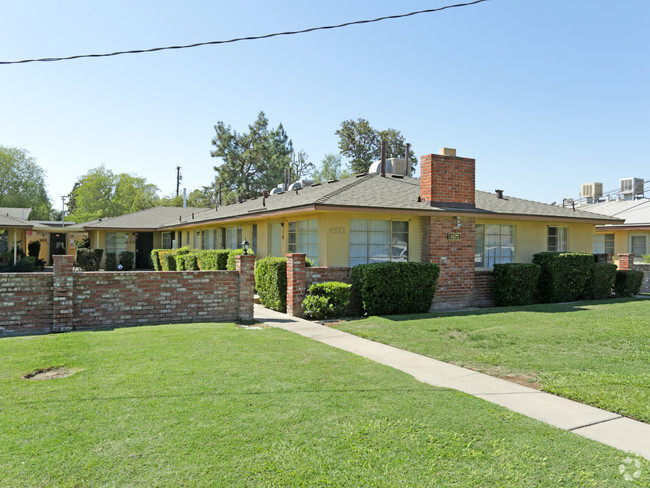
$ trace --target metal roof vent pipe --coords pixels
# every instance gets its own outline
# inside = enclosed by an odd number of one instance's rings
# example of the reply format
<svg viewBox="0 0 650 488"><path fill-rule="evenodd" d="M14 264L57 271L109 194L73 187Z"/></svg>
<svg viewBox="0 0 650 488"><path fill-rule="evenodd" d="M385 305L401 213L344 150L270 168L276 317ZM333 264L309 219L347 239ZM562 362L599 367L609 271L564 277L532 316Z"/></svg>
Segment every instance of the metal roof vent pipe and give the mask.
<svg viewBox="0 0 650 488"><path fill-rule="evenodd" d="M187 190L185 187L183 190L183 208L186 208L187 206Z"/></svg>
<svg viewBox="0 0 650 488"><path fill-rule="evenodd" d="M504 190L500 190L499 189L495 190L497 198L499 199L503 199L503 194Z"/></svg>
<svg viewBox="0 0 650 488"><path fill-rule="evenodd" d="M288 189L288 171L286 168L284 174L284 178L283 191L285 191L285 193Z"/></svg>
<svg viewBox="0 0 650 488"><path fill-rule="evenodd" d="M382 177L386 177L386 147L387 145L386 141L382 141L381 144L381 155L380 172Z"/></svg>
<svg viewBox="0 0 650 488"><path fill-rule="evenodd" d="M406 143L405 146L405 176L411 177L410 149L410 143Z"/></svg>

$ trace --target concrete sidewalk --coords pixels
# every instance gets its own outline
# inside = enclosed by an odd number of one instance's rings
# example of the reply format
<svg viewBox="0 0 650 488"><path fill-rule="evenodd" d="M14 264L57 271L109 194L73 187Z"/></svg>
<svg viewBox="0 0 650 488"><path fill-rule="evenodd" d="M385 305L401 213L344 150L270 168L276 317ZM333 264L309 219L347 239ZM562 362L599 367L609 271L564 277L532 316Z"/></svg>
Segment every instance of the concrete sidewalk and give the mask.
<svg viewBox="0 0 650 488"><path fill-rule="evenodd" d="M420 381L434 386L455 389L507 408L513 411L622 450L634 453L650 460L650 425L629 419L616 414L569 400L437 360L365 339L319 324L270 310L256 303L253 315L257 321L293 332L394 368L411 375Z"/></svg>

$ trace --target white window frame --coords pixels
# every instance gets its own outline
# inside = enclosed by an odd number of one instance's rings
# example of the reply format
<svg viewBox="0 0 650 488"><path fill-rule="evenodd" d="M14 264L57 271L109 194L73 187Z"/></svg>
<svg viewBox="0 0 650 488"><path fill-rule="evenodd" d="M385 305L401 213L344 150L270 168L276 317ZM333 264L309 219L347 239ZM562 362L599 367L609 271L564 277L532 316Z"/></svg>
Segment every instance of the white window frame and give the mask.
<svg viewBox="0 0 650 488"><path fill-rule="evenodd" d="M475 267L480 268L493 268L494 264L501 264L514 263L516 255L516 226L509 224L489 224L476 224L475 229ZM490 235L491 239L486 238Z"/></svg>
<svg viewBox="0 0 650 488"><path fill-rule="evenodd" d="M288 222L288 241L287 248L289 253L304 253L306 257L313 261L315 265L318 265L318 219L311 219L307 220L292 221Z"/></svg>
<svg viewBox="0 0 650 488"><path fill-rule="evenodd" d="M161 241L162 249L173 249L174 241L172 237L172 233L170 232L162 232Z"/></svg>
<svg viewBox="0 0 650 488"><path fill-rule="evenodd" d="M634 254L633 259L633 263L643 263L644 261L643 254L648 254L648 242L649 238L648 234L642 234L634 233L629 235L629 252ZM644 243L643 250L642 252L637 252L640 250L638 245L636 246L632 245L635 239L643 239Z"/></svg>
<svg viewBox="0 0 650 488"><path fill-rule="evenodd" d="M568 252L568 226L547 226L547 251L552 252ZM556 243L553 246L551 243L551 239L557 239ZM554 229L555 235L551 235L551 229Z"/></svg>
<svg viewBox="0 0 650 488"><path fill-rule="evenodd" d="M349 266L379 262L409 262L409 250L410 224L409 220L391 219L350 219L349 226ZM380 250L384 247L384 252L380 254L372 254ZM387 225L387 229L381 229Z"/></svg>
<svg viewBox="0 0 650 488"><path fill-rule="evenodd" d="M115 253L118 257L121 252L127 251L127 243L128 237L127 233L123 232L105 232L105 253Z"/></svg>

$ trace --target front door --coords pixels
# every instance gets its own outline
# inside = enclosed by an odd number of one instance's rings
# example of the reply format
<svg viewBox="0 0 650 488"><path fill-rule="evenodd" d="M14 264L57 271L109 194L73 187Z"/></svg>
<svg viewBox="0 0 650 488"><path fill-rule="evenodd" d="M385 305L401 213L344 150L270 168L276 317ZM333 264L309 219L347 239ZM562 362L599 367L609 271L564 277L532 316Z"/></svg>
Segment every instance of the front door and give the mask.
<svg viewBox="0 0 650 488"><path fill-rule="evenodd" d="M153 232L138 232L136 238L136 243L135 265L136 269L153 269L151 261L151 252L153 249Z"/></svg>
<svg viewBox="0 0 650 488"><path fill-rule="evenodd" d="M66 233L50 233L50 264L53 265L53 255L66 255Z"/></svg>
<svg viewBox="0 0 650 488"><path fill-rule="evenodd" d="M269 223L269 256L282 257L281 250L282 227L280 223Z"/></svg>

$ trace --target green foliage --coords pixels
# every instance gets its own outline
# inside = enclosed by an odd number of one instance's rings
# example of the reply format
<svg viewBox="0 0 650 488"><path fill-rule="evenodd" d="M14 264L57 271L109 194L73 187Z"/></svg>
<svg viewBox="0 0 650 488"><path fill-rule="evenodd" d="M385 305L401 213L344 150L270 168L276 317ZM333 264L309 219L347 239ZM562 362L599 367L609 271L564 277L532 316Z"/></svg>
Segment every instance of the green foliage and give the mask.
<svg viewBox="0 0 650 488"><path fill-rule="evenodd" d="M329 181L342 179L350 176L350 173L346 170L342 170L341 167L342 163L340 154L326 154L324 157L318 170L314 171L313 176L315 183L323 183Z"/></svg>
<svg viewBox="0 0 650 488"><path fill-rule="evenodd" d="M117 175L103 166L92 169L78 180L69 196L68 211L70 220L81 222L107 217L113 217L153 207L158 204L158 187L147 182L145 178L135 176L123 173Z"/></svg>
<svg viewBox="0 0 650 488"><path fill-rule="evenodd" d="M400 262L396 263L386 262L358 265L352 268L353 291L358 295L364 311L370 315L378 315L412 313L423 313L430 309L436 289L437 280L440 272L439 265L432 263Z"/></svg>
<svg viewBox="0 0 650 488"><path fill-rule="evenodd" d="M159 252L159 257L162 271L176 271L176 260L175 258L176 254L175 250L167 250Z"/></svg>
<svg viewBox="0 0 650 488"><path fill-rule="evenodd" d="M153 249L151 252L151 260L153 267L154 271L160 271L162 270L161 265L159 254L164 249Z"/></svg>
<svg viewBox="0 0 650 488"><path fill-rule="evenodd" d="M645 263L650 263L650 254L643 254L642 257L643 258Z"/></svg>
<svg viewBox="0 0 650 488"><path fill-rule="evenodd" d="M28 243L28 255L37 258L39 257L41 247L41 243L38 239L34 241Z"/></svg>
<svg viewBox="0 0 650 488"><path fill-rule="evenodd" d="M119 255L119 261L122 266L122 270L127 271L132 270L135 258L135 253L131 251L122 251Z"/></svg>
<svg viewBox="0 0 650 488"><path fill-rule="evenodd" d="M325 282L311 285L303 302L304 315L306 318L317 319L340 317L344 315L351 298L351 285L345 283L335 282Z"/></svg>
<svg viewBox="0 0 650 488"><path fill-rule="evenodd" d="M205 186L200 189L196 189L190 192L187 196L187 207L208 208L213 207L217 205L217 198L215 190L212 186ZM159 204L162 206L173 207L183 207L183 196L174 196L161 197Z"/></svg>
<svg viewBox="0 0 650 488"><path fill-rule="evenodd" d="M638 294L643 283L644 275L643 271L631 270L618 270L616 273L614 288L617 297L630 297Z"/></svg>
<svg viewBox="0 0 650 488"><path fill-rule="evenodd" d="M586 296L591 299L601 299L609 297L613 289L615 281L617 269L616 265L610 263L600 262L596 262L592 268L591 272L591 276L587 284L587 289Z"/></svg>
<svg viewBox="0 0 650 488"><path fill-rule="evenodd" d="M183 271L198 270L197 254L192 252L180 254L177 253L174 256L177 271Z"/></svg>
<svg viewBox="0 0 650 488"><path fill-rule="evenodd" d="M495 298L495 305L500 306L526 305L533 303L534 295L540 272L540 266L536 264L510 263L506 264L495 264L493 271L495 282L494 292Z"/></svg>
<svg viewBox="0 0 650 488"><path fill-rule="evenodd" d="M339 138L339 147L341 154L351 159L349 163L352 173L363 173L367 172L372 162L381 159L381 142L387 141L387 158L404 158L405 139L401 132L390 128L382 131L378 131L371 127L367 120L360 118L356 120L346 120L341 123L341 127L335 133ZM412 168L417 165L417 159L411 149L409 156Z"/></svg>
<svg viewBox="0 0 650 488"><path fill-rule="evenodd" d="M236 260L235 256L239 255L243 255L244 253L243 249L237 249L233 250L230 250L228 254L227 262L226 267L227 270L235 270L236 268ZM251 249L250 249L246 252L250 255L253 255L253 253Z"/></svg>
<svg viewBox="0 0 650 488"><path fill-rule="evenodd" d="M113 252L108 252L110 253L106 253L105 266L105 270L108 271L116 271L117 269L117 254Z"/></svg>
<svg viewBox="0 0 650 488"><path fill-rule="evenodd" d="M228 257L231 251L230 249L222 249L218 250L203 250L197 252L199 269L204 270L226 270L227 268Z"/></svg>
<svg viewBox="0 0 650 488"><path fill-rule="evenodd" d="M224 204L235 200L238 195L247 198L257 195L263 190L275 187L284 177L284 170L290 168L291 156L293 150L291 141L286 134L281 124L275 129L269 129L268 122L264 112L260 112L256 121L251 125L247 133L238 133L220 121L214 127L216 134L211 143L215 149L210 153L214 157L221 158L222 162L219 166L214 167L217 175L213 186L217 186L219 182L223 184Z"/></svg>
<svg viewBox="0 0 650 488"><path fill-rule="evenodd" d="M47 194L45 180L45 172L25 150L12 147L0 146L0 207L31 208L32 210L29 216L25 216L25 219L30 218L34 220L50 220L52 212L52 208Z"/></svg>
<svg viewBox="0 0 650 488"><path fill-rule="evenodd" d="M75 241L75 248L90 248L90 239L87 235L86 237L82 237L79 241Z"/></svg>
<svg viewBox="0 0 650 488"><path fill-rule="evenodd" d="M98 271L102 259L103 253L103 249L94 249L80 248L76 250L76 262L79 267L84 271Z"/></svg>
<svg viewBox="0 0 650 488"><path fill-rule="evenodd" d="M544 302L552 303L578 300L586 295L588 281L591 276L591 269L595 263L593 254L585 253L541 252L533 255L533 263L540 265L541 269L537 287Z"/></svg>
<svg viewBox="0 0 650 488"><path fill-rule="evenodd" d="M286 312L287 280L287 274L286 272L287 262L286 258L274 257L266 257L256 262L255 271L255 288L259 296L261 304L268 308L282 312Z"/></svg>
<svg viewBox="0 0 650 488"><path fill-rule="evenodd" d="M36 264L36 258L31 256L25 256L18 260L14 266L13 261L13 254L9 253L2 253L0 256L0 272L6 273L9 272L29 272L34 271Z"/></svg>

